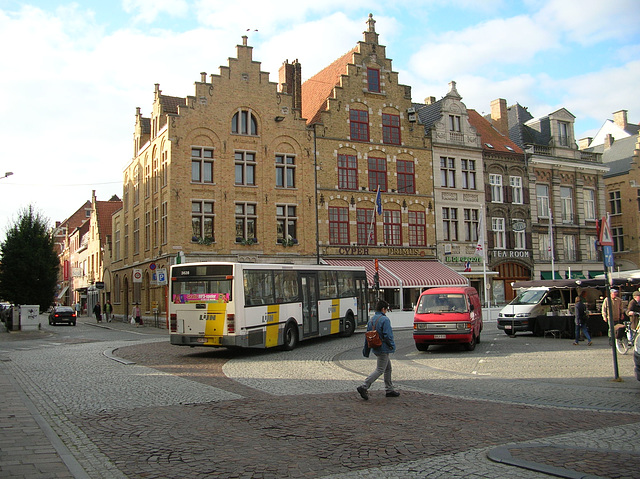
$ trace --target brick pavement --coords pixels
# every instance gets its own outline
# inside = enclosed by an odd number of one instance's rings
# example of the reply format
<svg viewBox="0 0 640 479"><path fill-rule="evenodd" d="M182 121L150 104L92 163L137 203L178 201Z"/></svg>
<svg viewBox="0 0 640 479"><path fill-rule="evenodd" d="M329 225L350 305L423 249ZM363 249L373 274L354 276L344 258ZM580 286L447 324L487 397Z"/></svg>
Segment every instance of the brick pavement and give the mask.
<svg viewBox="0 0 640 479"><path fill-rule="evenodd" d="M27 356L17 353L0 374L1 391L13 391L9 401L25 422L21 425L11 417L12 410L0 408L0 476L5 477L242 477L323 477L327 478L395 477L546 477L551 473L561 477L637 477L640 466L640 418L639 414L564 407L551 407L455 397L452 389L436 395L417 388L417 384L396 380L402 391L400 398L386 399L380 390L373 390L371 401L363 402L352 388L372 362L355 363L355 373L335 367L336 352L359 343L361 338L322 342L323 347L304 347L290 353L245 353L240 356L221 351L176 348L163 341L145 344L117 343L115 354L137 364L133 367L115 362L102 355L104 344L74 344L63 350L70 358L77 358L101 376L99 405L83 398L89 387L72 377L74 368L61 368L58 373L68 375L67 391L44 377L46 370L26 371L17 364ZM145 405L145 395L155 390L158 380L164 389L183 388L189 383L203 385L189 390L182 402L162 397L152 406ZM41 444L42 452L6 449L11 437L21 437L24 444ZM286 377L280 378L268 371L275 360L292 368ZM18 456L30 469L10 469ZM48 361L53 351L38 353L37 360ZM68 456L78 457L81 467L73 468ZM112 398L108 392L118 383L123 385ZM311 383L327 387L327 391L319 394ZM35 469L50 464L54 471ZM320 368L329 378L316 377ZM511 390L521 386L508 380ZM581 389L569 389L569 395Z"/></svg>

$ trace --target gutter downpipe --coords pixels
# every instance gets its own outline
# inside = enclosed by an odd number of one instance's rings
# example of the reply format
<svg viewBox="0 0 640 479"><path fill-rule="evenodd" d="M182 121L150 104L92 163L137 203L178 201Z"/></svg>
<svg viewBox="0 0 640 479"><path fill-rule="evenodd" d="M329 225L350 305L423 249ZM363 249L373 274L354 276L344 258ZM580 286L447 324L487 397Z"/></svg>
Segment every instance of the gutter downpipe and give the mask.
<svg viewBox="0 0 640 479"><path fill-rule="evenodd" d="M319 216L318 207L319 209L318 200L318 191L317 168L317 142L316 125L314 122L313 127L313 135L314 157L314 181L315 199L316 239L316 264L320 265L319 233Z"/></svg>

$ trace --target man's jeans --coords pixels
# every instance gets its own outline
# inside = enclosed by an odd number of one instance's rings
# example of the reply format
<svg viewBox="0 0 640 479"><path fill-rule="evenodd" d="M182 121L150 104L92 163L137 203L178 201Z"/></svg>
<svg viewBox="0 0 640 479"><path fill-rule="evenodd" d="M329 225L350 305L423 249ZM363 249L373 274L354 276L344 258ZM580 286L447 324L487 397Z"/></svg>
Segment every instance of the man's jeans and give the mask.
<svg viewBox="0 0 640 479"><path fill-rule="evenodd" d="M388 353L382 353L377 356L377 367L366 379L363 386L368 390L373 383L382 375L384 374L385 391L389 392L394 390L391 377L392 369L390 358Z"/></svg>

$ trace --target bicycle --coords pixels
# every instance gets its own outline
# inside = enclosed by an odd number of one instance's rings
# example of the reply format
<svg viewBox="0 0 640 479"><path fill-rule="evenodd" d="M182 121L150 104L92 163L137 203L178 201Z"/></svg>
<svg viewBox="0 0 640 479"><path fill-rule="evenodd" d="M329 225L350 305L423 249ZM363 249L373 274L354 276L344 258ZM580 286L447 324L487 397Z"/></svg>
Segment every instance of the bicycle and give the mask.
<svg viewBox="0 0 640 479"><path fill-rule="evenodd" d="M616 333L616 348L619 353L624 355L632 348L636 348L636 343L640 337L640 322L635 329L631 328L631 324L630 321L624 321L624 336L622 339L618 339Z"/></svg>

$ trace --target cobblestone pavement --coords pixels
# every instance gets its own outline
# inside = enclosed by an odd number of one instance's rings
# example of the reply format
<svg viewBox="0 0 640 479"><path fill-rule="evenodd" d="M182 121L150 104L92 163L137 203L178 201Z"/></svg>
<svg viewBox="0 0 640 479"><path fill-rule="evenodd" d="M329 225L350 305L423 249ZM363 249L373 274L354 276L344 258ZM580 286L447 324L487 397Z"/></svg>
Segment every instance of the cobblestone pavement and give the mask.
<svg viewBox="0 0 640 479"><path fill-rule="evenodd" d="M362 335L308 342L292 352L189 349L170 346L164 334L141 341L86 342L4 352L0 386L12 391L8 399L14 409L0 408L0 477L172 478L177 477L407 478L428 477L514 478L565 477L638 477L640 469L640 384L632 376L631 357L619 357L622 382L611 382L611 353L604 338L596 338L594 347L571 348L569 341L525 337L509 338L499 332L484 332L483 341L472 354L447 347L424 354L414 351L410 331L397 331L399 350L393 360L395 385L402 392L399 398L385 398L379 381L372 389L370 401L362 401L354 389L374 367L374 360L361 358ZM9 437L36 438L53 471L37 470L43 462L36 458L28 471L28 458L39 454L23 444L23 451L7 451ZM26 464L10 464L9 459L22 455Z"/></svg>

